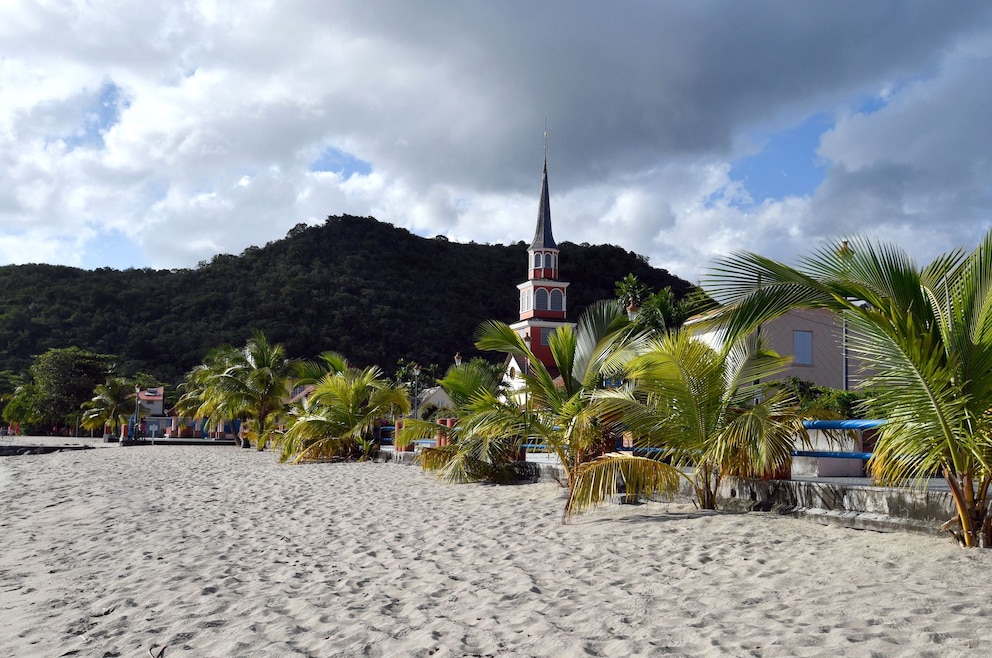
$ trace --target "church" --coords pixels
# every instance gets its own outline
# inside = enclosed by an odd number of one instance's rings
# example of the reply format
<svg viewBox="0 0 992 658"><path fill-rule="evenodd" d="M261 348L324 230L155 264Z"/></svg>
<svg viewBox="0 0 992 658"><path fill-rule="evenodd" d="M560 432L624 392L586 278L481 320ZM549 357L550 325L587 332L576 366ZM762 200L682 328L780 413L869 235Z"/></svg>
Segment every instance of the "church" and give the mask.
<svg viewBox="0 0 992 658"><path fill-rule="evenodd" d="M552 376L557 377L559 373L552 357L548 342L549 336L559 327L575 323L566 322L568 282L559 280L559 250L553 236L549 195L547 157L545 156L536 226L534 236L527 253L527 280L517 286L519 291L519 320L510 326L526 343L534 355L547 369ZM512 391L524 385L518 374L527 373L528 363L518 363L516 357L510 356L507 362L507 371Z"/></svg>

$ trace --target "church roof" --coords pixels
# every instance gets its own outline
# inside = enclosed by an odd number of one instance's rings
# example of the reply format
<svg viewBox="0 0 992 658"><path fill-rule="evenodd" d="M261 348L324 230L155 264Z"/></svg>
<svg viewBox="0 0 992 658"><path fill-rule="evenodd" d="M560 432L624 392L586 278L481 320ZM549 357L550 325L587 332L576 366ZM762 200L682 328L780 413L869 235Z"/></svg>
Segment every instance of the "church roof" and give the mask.
<svg viewBox="0 0 992 658"><path fill-rule="evenodd" d="M552 230L549 196L547 174L547 162L545 159L542 181L541 198L538 213L535 235L529 250L546 249L558 249L553 237Z"/></svg>

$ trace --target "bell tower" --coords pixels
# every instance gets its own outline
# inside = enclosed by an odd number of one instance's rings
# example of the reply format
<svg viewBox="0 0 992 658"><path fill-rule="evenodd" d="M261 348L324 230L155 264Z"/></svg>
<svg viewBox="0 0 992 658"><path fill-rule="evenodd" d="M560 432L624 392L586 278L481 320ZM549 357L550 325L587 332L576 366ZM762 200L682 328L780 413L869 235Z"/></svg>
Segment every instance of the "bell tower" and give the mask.
<svg viewBox="0 0 992 658"><path fill-rule="evenodd" d="M509 326L529 341L530 349L539 360L547 366L555 367L548 345L548 338L555 329L566 324L568 282L559 281L559 249L553 237L549 197L547 159L545 154L540 200L534 237L528 251L528 279L517 286L520 292L519 321Z"/></svg>

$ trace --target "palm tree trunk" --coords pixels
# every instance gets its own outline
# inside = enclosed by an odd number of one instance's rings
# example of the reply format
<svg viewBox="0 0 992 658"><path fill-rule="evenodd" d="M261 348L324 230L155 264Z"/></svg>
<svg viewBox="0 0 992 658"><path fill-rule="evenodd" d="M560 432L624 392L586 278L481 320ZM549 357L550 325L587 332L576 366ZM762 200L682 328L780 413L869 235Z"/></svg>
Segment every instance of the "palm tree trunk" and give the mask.
<svg viewBox="0 0 992 658"><path fill-rule="evenodd" d="M979 486L980 490L976 498L972 472L955 473L949 468L945 468L943 473L950 489L957 513L957 518L952 519L943 525L942 529L949 531L963 547L988 547L992 542L992 518L987 507L986 496L988 488L988 477L982 478ZM961 530L955 530L955 526L959 526Z"/></svg>

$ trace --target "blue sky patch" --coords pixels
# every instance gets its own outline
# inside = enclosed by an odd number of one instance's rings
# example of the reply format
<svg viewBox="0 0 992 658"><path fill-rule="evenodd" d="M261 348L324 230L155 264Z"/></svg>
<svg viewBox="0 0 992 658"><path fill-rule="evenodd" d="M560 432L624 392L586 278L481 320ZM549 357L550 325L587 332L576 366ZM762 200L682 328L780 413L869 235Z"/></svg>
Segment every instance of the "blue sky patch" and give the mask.
<svg viewBox="0 0 992 658"><path fill-rule="evenodd" d="M741 182L748 191L754 204L759 204L768 199L778 199L788 196L805 196L811 194L824 179L825 163L821 162L816 153L821 135L834 126L833 115L828 113L820 113L808 117L803 123L769 135L757 135L754 141L765 144L760 152L742 159L733 164L730 175L733 180Z"/></svg>
<svg viewBox="0 0 992 658"><path fill-rule="evenodd" d="M123 233L115 229L100 231L96 237L86 243L82 260L87 269L106 267L121 270L131 268L139 269L149 266L140 247Z"/></svg>
<svg viewBox="0 0 992 658"><path fill-rule="evenodd" d="M309 167L310 172L331 172L339 174L344 179L349 179L353 174L369 175L372 169L370 164L348 153L333 147L327 147Z"/></svg>
<svg viewBox="0 0 992 658"><path fill-rule="evenodd" d="M122 109L126 109L129 104L120 87L111 82L107 82L103 85L95 98L84 110L81 123L76 132L65 139L66 145L71 149L82 147L104 147L103 134L119 121Z"/></svg>

